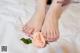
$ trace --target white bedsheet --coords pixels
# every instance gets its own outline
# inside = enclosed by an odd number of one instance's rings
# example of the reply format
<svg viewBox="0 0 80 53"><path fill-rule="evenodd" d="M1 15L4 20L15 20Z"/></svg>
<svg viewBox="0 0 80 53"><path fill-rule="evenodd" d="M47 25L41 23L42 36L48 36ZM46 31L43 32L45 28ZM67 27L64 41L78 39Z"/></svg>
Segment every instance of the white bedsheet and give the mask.
<svg viewBox="0 0 80 53"><path fill-rule="evenodd" d="M36 5L34 0L0 0L0 47L3 46L7 46L8 51L5 53L51 53L51 49L52 51L55 50L56 52L57 53L63 53L63 50L59 47L62 43L63 46L65 43L71 43L69 44L74 45L75 48L79 51L80 47L80 4L77 4L73 3L75 4L70 4L61 17L60 22L60 27L59 25L60 29L60 32L61 36L59 40L56 42L54 42L50 44L46 47L41 49L37 48L36 48L31 44L32 45L27 45L23 44L20 40L21 37L25 37L25 36L20 30L20 29L24 23L28 21L31 17L35 11L35 9ZM1 51L1 47L0 49L0 53L2 53ZM80 52L78 52L76 53L80 53Z"/></svg>

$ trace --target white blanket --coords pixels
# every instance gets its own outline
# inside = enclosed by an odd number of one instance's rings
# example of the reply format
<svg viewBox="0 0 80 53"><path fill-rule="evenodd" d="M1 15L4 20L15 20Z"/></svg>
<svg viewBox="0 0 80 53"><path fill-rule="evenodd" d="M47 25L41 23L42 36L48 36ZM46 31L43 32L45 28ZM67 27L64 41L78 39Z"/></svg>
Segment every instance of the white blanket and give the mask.
<svg viewBox="0 0 80 53"><path fill-rule="evenodd" d="M80 33L80 3L76 3L70 4L61 17L59 26L60 28L60 35L61 33L60 37L61 36L59 40L56 42L54 42L50 44L46 47L41 49L35 47L31 44L32 45L26 45L20 41L20 38L25 37L24 33L22 33L20 29L23 25L23 24L29 20L32 16L35 11L36 4L34 3L36 3L35 0L0 0L0 47L3 46L7 46L7 52L5 53L53 53L55 49L55 53L63 53L63 49L59 47L62 45L69 44L71 44L68 46L72 46L73 45L77 51L77 53L80 53L79 51L80 47L80 35L79 37ZM2 53L1 51L1 47L0 49L0 53Z"/></svg>

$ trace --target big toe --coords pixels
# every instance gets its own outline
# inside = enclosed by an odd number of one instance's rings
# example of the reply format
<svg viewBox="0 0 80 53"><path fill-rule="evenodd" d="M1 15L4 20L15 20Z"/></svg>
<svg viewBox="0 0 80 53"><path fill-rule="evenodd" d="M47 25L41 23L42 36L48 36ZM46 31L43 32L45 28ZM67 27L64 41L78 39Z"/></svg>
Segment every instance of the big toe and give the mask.
<svg viewBox="0 0 80 53"><path fill-rule="evenodd" d="M29 34L31 35L33 33L34 29L32 28L31 27L28 31Z"/></svg>
<svg viewBox="0 0 80 53"><path fill-rule="evenodd" d="M28 27L23 27L23 31L26 35L27 34L31 35L34 29L30 27L26 26Z"/></svg>
<svg viewBox="0 0 80 53"><path fill-rule="evenodd" d="M54 41L58 40L59 36L59 33L55 33L54 36Z"/></svg>
<svg viewBox="0 0 80 53"><path fill-rule="evenodd" d="M56 41L59 37L59 35L52 33L48 33L47 36L47 41L50 42Z"/></svg>

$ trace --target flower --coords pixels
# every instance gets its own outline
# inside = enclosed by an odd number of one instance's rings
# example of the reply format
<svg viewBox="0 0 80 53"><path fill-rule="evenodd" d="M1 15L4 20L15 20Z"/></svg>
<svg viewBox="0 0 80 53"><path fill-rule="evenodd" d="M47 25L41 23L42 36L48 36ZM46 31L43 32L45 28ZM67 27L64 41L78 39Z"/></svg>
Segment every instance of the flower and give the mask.
<svg viewBox="0 0 80 53"><path fill-rule="evenodd" d="M39 32L35 32L32 36L32 39L29 38L25 39L27 38L22 38L20 39L23 43L28 44L34 43L33 44L33 45L39 48L42 48L46 46L46 40L43 34L44 33Z"/></svg>
<svg viewBox="0 0 80 53"><path fill-rule="evenodd" d="M41 32L36 32L31 36L33 36L32 41L35 46L39 48L41 48L45 47L46 43L46 40L44 36Z"/></svg>

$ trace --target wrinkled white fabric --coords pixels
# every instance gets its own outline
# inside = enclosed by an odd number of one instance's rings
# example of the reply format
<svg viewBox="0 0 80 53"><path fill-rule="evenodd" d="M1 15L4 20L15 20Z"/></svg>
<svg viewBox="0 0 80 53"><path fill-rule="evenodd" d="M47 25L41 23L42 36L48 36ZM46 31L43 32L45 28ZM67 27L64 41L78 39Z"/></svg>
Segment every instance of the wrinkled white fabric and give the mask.
<svg viewBox="0 0 80 53"><path fill-rule="evenodd" d="M55 49L56 53L63 53L63 49L59 47L61 46L59 45L63 45L67 43L67 44L70 43L70 47L72 44L76 49L77 51L78 49L77 53L80 53L80 52L78 52L80 48L80 35L79 37L80 33L80 3L71 3L62 15L60 21L59 25L60 31L60 39L56 42L54 42L50 44L46 47L44 48L40 48L42 49L34 47L31 43L31 45L26 45L20 41L20 38L25 37L24 33L22 33L20 28L22 27L24 23L28 21L32 16L35 11L36 5L36 4L35 0L0 0L0 47L3 46L7 46L8 50L6 53L51 53L51 52L53 53ZM0 49L0 53L2 53L1 51L1 47Z"/></svg>

